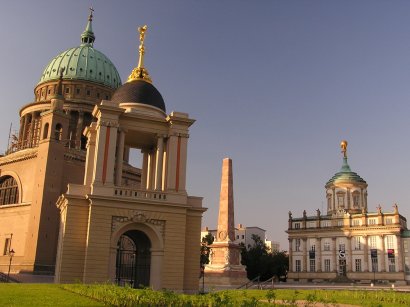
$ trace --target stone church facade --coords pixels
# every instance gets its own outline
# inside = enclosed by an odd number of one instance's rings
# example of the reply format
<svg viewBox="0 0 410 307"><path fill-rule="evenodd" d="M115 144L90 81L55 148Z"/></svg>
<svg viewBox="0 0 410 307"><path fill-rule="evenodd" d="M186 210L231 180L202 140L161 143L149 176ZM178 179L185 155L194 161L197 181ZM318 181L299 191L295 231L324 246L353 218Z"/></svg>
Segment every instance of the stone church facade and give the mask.
<svg viewBox="0 0 410 307"><path fill-rule="evenodd" d="M46 67L34 91L35 99L20 110L20 127L5 155L0 158L0 247L0 271L7 272L10 250L15 252L11 269L13 273L55 274L55 282L114 282L120 285L150 286L156 289L166 288L182 291L198 290L199 254L198 240L203 212L202 198L188 195L186 189L186 169L189 128L194 122L187 113L176 112L166 113L165 102L153 84L144 64L146 26L140 28L140 62L123 85L115 67L105 55L94 48L94 37L91 13L86 28L81 37L81 45L67 50L53 58ZM142 167L131 166L129 154L132 150L141 152Z"/></svg>
<svg viewBox="0 0 410 307"><path fill-rule="evenodd" d="M343 155L343 162L341 170L332 177L325 185L327 202L327 214L322 214L318 209L315 215L308 216L305 209L302 217L295 217L289 212L288 236L289 242L289 268L288 279L295 281L350 281L363 282L378 281L402 283L409 282L410 272L407 259L408 247L404 245L403 234L408 232L406 218L399 214L398 207L395 203L390 211L383 211L379 204L376 212L369 212L367 201L367 183L357 174L351 170L347 160L347 142L343 140L341 144Z"/></svg>

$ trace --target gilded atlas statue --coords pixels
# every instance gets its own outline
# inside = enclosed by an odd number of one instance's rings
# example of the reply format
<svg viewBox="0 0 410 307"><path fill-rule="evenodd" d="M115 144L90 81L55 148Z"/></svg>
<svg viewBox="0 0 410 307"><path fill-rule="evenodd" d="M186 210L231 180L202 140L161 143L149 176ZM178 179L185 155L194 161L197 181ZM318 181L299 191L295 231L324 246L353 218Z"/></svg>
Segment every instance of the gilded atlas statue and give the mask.
<svg viewBox="0 0 410 307"><path fill-rule="evenodd" d="M341 147L341 151L343 154L344 158L347 158L347 148L348 142L345 140L343 140L340 145Z"/></svg>
<svg viewBox="0 0 410 307"><path fill-rule="evenodd" d="M139 47L139 57L138 66L135 68L133 70L128 78L127 82L131 82L135 80L143 80L147 82L152 83L152 81L147 70L146 70L144 66L144 62L145 46L144 47L145 34L147 29L147 25L138 28L140 44Z"/></svg>

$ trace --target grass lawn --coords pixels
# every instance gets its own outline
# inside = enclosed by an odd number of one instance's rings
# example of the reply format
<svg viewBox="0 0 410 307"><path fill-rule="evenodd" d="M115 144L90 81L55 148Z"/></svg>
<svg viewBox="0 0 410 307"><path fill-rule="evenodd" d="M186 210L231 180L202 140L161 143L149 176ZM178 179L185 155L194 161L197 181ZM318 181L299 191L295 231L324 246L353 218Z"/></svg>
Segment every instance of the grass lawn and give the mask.
<svg viewBox="0 0 410 307"><path fill-rule="evenodd" d="M105 306L102 303L75 293L70 292L61 288L59 285L49 284L26 284L0 283L0 306L14 306L18 307L23 306L32 306L30 307L39 306Z"/></svg>
<svg viewBox="0 0 410 307"><path fill-rule="evenodd" d="M304 301L303 306L326 306L333 307L343 304L371 307L393 307L410 306L410 294L387 290L368 291L364 290L294 290L286 289L264 290L233 290L214 292L204 295L186 295L174 293L170 291L155 291L148 289L135 289L120 287L109 284L99 284L87 285L75 284L67 285L45 284L0 284L0 306L82 306L107 306L179 306L183 307L190 306L216 307L225 306L280 306L296 306L296 301Z"/></svg>

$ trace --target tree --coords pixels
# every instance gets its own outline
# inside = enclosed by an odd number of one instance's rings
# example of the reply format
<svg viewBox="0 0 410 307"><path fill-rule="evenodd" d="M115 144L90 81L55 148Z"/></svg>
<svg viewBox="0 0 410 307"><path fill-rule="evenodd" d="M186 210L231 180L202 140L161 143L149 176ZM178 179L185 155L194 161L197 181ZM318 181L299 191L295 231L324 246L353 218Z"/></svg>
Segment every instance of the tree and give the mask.
<svg viewBox="0 0 410 307"><path fill-rule="evenodd" d="M200 265L201 269L203 269L207 263L208 264L209 264L210 248L211 250L210 246L213 243L214 239L213 235L210 233L209 233L201 239L201 246Z"/></svg>
<svg viewBox="0 0 410 307"><path fill-rule="evenodd" d="M273 275L277 276L277 280L279 280L284 277L286 281L289 265L289 259L288 255L286 251L276 251L272 253L273 262L273 266L272 271L273 269Z"/></svg>
<svg viewBox="0 0 410 307"><path fill-rule="evenodd" d="M285 252L277 252L271 253L268 248L259 236L255 235L252 235L252 239L255 243L247 249L243 244L241 253L242 259L242 264L246 265L247 277L251 280L259 276L261 281L271 278L275 275L278 279L282 276L286 274L288 267L288 258Z"/></svg>

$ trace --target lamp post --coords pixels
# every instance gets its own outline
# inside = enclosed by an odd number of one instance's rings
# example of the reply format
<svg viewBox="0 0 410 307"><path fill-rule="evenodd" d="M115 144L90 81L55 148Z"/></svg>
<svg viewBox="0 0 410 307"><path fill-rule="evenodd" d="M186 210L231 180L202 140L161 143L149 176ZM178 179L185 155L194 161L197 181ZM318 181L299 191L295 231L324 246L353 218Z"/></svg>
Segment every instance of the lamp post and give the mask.
<svg viewBox="0 0 410 307"><path fill-rule="evenodd" d="M9 256L10 258L8 272L7 277L7 281L10 282L10 276L9 278L11 266L13 257L15 253L15 252L12 248L9 252Z"/></svg>

